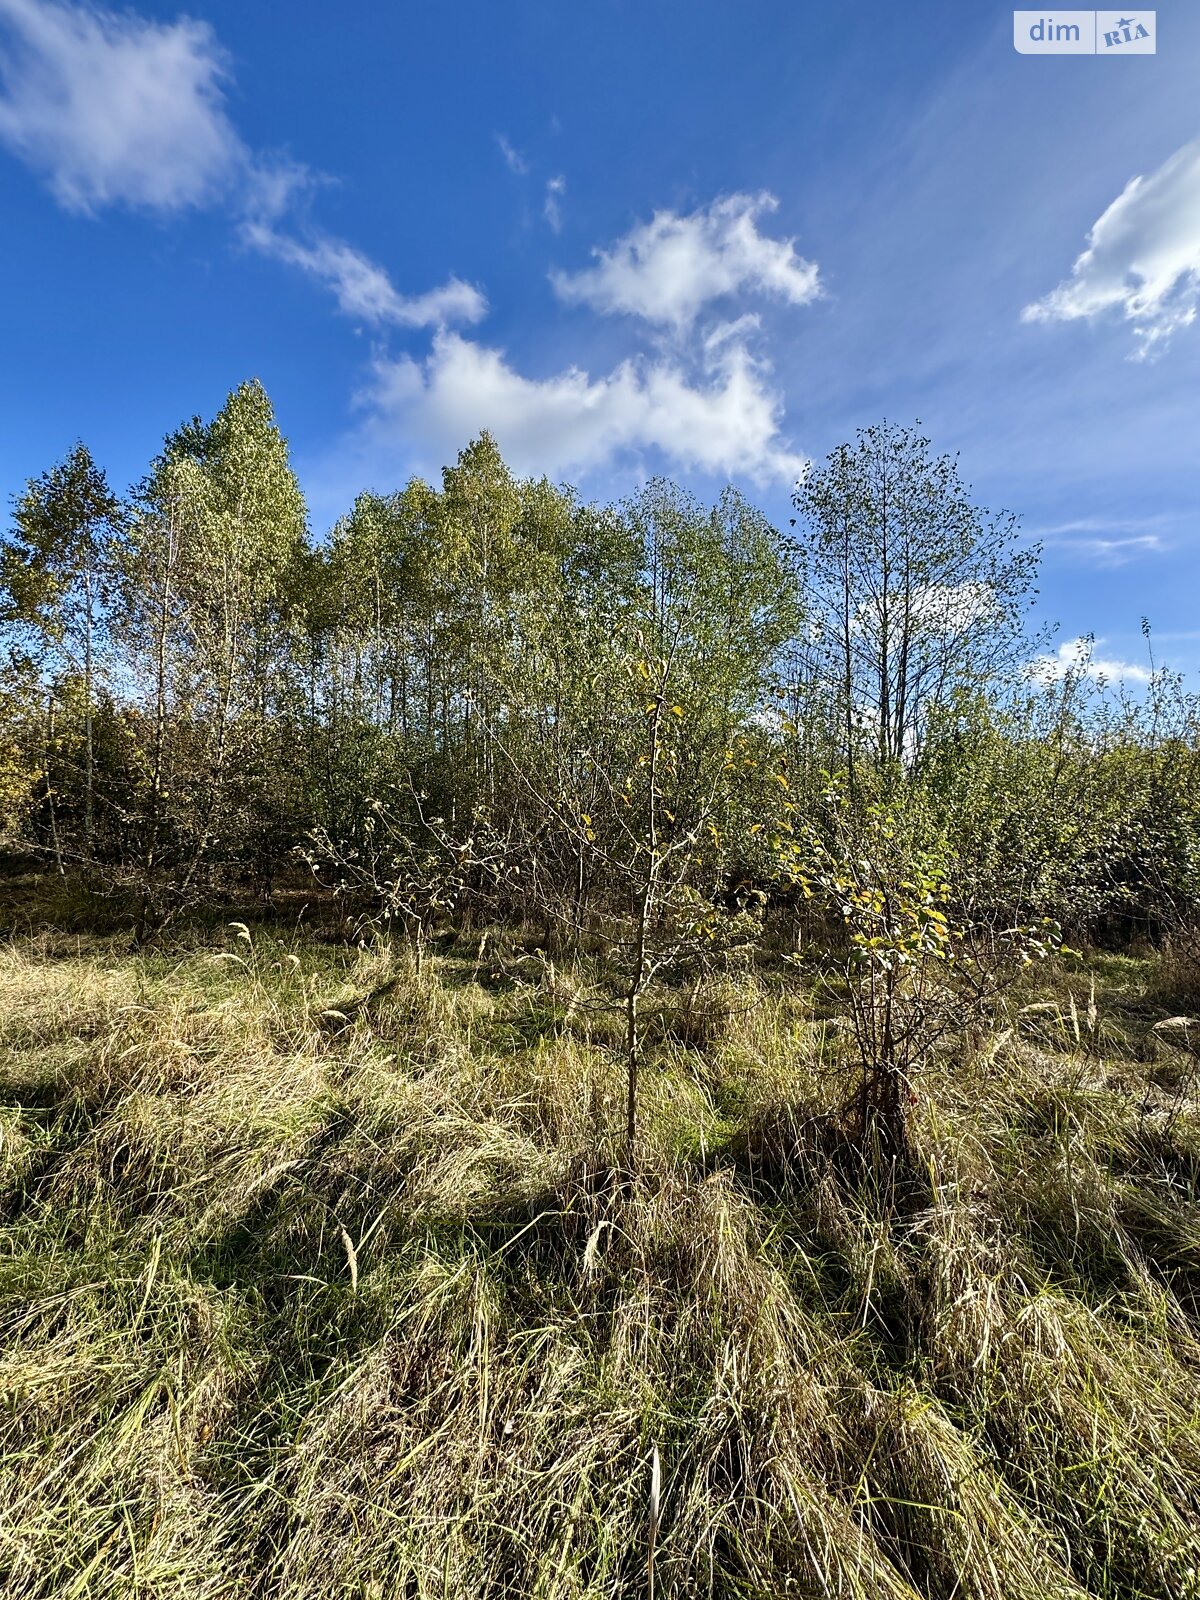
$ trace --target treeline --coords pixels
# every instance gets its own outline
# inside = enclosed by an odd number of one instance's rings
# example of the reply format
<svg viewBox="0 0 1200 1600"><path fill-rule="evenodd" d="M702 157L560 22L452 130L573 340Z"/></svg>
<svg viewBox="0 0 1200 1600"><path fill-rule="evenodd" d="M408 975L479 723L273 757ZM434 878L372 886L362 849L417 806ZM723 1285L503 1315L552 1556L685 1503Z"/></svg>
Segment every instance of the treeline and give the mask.
<svg viewBox="0 0 1200 1600"><path fill-rule="evenodd" d="M811 891L814 859L847 858L880 829L945 878L962 913L1023 922L1047 915L1084 936L1156 935L1194 916L1200 897L1200 717L1179 680L1160 670L1137 701L1098 690L1085 665L1049 680L1029 674L1038 551L1022 541L1014 518L978 508L952 461L913 431L883 425L863 431L797 487L792 525L779 531L732 488L712 508L657 480L618 506L598 507L547 481L514 479L487 435L467 446L436 488L417 479L395 494L363 494L327 538L316 538L265 392L251 383L235 391L215 418L180 427L130 495L117 496L82 444L16 498L0 582L4 660L0 696L0 827L7 850L119 897L142 935L202 899L252 887L266 895L300 871L420 933L447 915L540 916L569 944L599 915L626 918L629 962L680 960L689 939L714 941L713 905L740 912Z"/></svg>

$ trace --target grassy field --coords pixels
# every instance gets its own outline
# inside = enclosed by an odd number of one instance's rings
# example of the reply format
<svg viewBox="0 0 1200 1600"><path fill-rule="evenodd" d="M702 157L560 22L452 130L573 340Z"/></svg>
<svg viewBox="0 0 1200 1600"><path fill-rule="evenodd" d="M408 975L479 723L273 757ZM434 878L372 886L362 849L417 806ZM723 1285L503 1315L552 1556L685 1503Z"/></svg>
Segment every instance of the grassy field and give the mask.
<svg viewBox="0 0 1200 1600"><path fill-rule="evenodd" d="M921 1077L913 1119L921 1185L898 1208L845 1160L834 1117L850 1079L844 1028L798 976L744 974L660 998L642 1093L642 1162L635 1182L618 1180L623 1103L618 1019L600 1005L585 971L557 970L504 935L460 943L417 969L387 948L356 951L230 928L210 946L137 956L93 936L19 938L0 951L0 1148L5 1224L0 1265L0 1586L7 1597L352 1597L363 1600L673 1596L1185 1600L1200 1593L1200 1120L1177 980L1154 961L1103 957L1075 970L1039 971L986 1037L956 1039Z"/></svg>

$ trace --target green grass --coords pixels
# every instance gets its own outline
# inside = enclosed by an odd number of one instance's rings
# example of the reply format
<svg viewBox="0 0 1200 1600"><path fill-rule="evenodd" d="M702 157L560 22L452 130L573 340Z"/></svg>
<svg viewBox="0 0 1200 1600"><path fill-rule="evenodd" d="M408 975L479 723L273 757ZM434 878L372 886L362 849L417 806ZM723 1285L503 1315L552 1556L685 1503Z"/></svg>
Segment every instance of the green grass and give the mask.
<svg viewBox="0 0 1200 1600"><path fill-rule="evenodd" d="M663 1463L655 1577L658 1596L1185 1600L1200 1593L1200 1123L1188 1050L1153 1028L1172 1009L1150 959L1040 975L985 1039L952 1040L921 1077L913 1120L921 1190L900 1209L841 1157L835 1114L848 1086L845 1035L817 1014L793 978L725 978L660 1000L643 1087L640 1176L621 1181L623 1085L615 1028L586 972L517 958L501 936L415 970L386 949L352 952L230 929L218 948L132 956L97 938L41 935L0 953L0 1586L7 1597L298 1597L421 1600L508 1596L555 1600L647 1595L652 1451Z"/></svg>

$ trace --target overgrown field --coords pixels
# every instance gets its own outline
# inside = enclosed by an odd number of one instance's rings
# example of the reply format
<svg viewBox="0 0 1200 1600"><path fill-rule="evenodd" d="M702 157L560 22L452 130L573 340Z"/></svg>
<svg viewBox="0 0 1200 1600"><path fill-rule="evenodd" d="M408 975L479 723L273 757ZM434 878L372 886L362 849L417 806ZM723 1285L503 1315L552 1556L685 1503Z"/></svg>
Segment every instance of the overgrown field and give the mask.
<svg viewBox="0 0 1200 1600"><path fill-rule="evenodd" d="M833 1596L874 1600L1200 1596L1200 1121L1178 972L1124 957L1036 973L985 1034L951 1040L920 1077L911 1118L920 1182L888 1200L846 1155L835 1118L849 1085L849 1043L828 999L793 971L727 976L650 1004L637 1179L620 1177L623 1089L619 1018L598 1005L587 975L517 951L512 934L460 943L415 969L400 950L351 951L232 929L216 947L131 956L115 943L50 935L9 944L0 956L3 1239L0 1266L0 1586L9 1597L416 1597Z"/></svg>

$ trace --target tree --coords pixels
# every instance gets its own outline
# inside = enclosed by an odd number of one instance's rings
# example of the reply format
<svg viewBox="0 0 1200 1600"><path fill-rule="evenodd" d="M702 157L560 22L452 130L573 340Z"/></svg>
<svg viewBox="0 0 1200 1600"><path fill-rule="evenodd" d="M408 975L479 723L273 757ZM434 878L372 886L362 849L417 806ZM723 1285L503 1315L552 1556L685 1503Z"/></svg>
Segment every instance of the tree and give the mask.
<svg viewBox="0 0 1200 1600"><path fill-rule="evenodd" d="M65 672L76 675L82 681L82 713L84 729L84 835L86 859L90 859L95 835L95 764L94 719L97 685L106 630L106 606L112 573L113 542L123 523L124 509L86 447L78 442L61 463L29 483L14 507L15 536L4 552L2 573L5 617L33 635L35 652L50 673L47 740L54 725L59 681ZM52 785L48 792L53 807Z"/></svg>
<svg viewBox="0 0 1200 1600"><path fill-rule="evenodd" d="M282 694L292 645L287 613L307 560L305 504L262 386L253 381L233 391L211 424L197 418L170 436L144 484L122 564L119 606L121 634L133 662L139 664L143 722L150 732L143 767L148 781L142 825L144 905L153 899L165 852L172 854L173 891L185 899L221 838L234 853L243 845L264 803L274 755L267 731Z"/></svg>
<svg viewBox="0 0 1200 1600"><path fill-rule="evenodd" d="M45 739L41 709L43 698L35 667L27 659L0 660L0 844L13 847L23 842L39 782L45 770Z"/></svg>
<svg viewBox="0 0 1200 1600"><path fill-rule="evenodd" d="M510 736L519 719L513 693L494 693L500 747L514 768L525 803L519 812L528 892L571 932L581 931L589 898L602 908L591 934L604 945L606 971L625 1019L626 1165L635 1166L643 1007L649 987L666 971L686 967L745 932L743 923L717 915L713 899L733 860L743 853L747 774L758 788L773 788L781 776L760 758L757 736L779 647L795 630L800 612L794 577L779 535L731 489L710 512L670 484L656 480L622 509L638 567L627 593L600 595L595 612L580 594L577 623L586 653L564 652L556 635L525 638L523 694L555 709L549 737L519 747ZM558 864L550 874L539 872L539 857Z"/></svg>
<svg viewBox="0 0 1200 1600"><path fill-rule="evenodd" d="M818 671L831 720L841 727L842 756L848 768L865 756L882 767L919 765L932 715L963 688L990 685L1029 656L1032 646L1023 634L1023 615L1032 602L1040 548L1020 545L1017 520L1010 512L991 513L974 504L952 456L933 456L929 441L914 430L883 423L859 431L855 443L841 445L802 481L793 500L806 535L801 561L813 615Z"/></svg>

